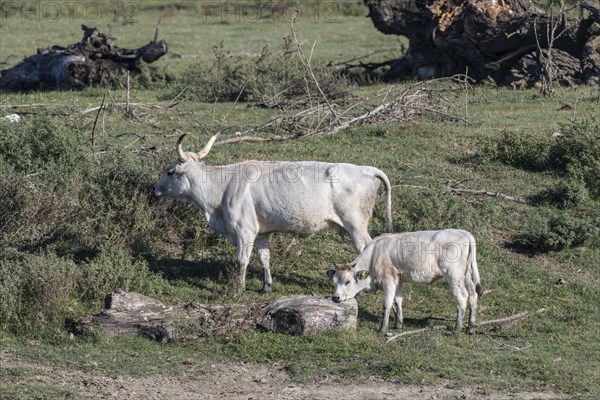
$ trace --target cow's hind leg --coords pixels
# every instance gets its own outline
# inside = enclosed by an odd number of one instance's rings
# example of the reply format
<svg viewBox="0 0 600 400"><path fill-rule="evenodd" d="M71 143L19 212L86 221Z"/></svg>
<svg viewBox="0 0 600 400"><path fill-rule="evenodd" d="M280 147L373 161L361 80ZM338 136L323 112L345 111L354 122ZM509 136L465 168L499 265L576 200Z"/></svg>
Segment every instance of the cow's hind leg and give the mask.
<svg viewBox="0 0 600 400"><path fill-rule="evenodd" d="M270 247L269 236L264 236L256 239L255 244L257 250L257 254L260 262L263 268L264 274L263 286L259 293L265 294L272 292L272 278L270 268Z"/></svg>
<svg viewBox="0 0 600 400"><path fill-rule="evenodd" d="M468 301L470 312L469 317L469 321L467 331L469 333L473 333L474 331L477 316L478 298L479 296L477 292L476 286L473 281L467 280L465 283L467 294L468 292Z"/></svg>
<svg viewBox="0 0 600 400"><path fill-rule="evenodd" d="M466 311L467 303L469 295L465 286L463 282L450 282L450 287L456 303L457 307L457 316L455 330L455 334L459 334L461 331L464 318Z"/></svg>

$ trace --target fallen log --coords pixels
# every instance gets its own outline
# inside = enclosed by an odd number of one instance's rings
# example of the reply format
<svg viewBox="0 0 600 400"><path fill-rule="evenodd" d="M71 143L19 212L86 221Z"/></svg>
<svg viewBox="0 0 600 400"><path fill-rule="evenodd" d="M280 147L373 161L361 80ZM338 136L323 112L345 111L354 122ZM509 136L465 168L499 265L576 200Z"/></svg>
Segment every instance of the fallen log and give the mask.
<svg viewBox="0 0 600 400"><path fill-rule="evenodd" d="M579 18L569 16L569 11L562 0L558 0L560 8L542 10L529 0L363 0L369 9L369 15L376 29L386 34L401 35L409 39L409 48L401 59L388 62L391 66L384 76L385 80L406 79L418 79L422 80L459 74L466 74L477 82L482 82L491 78L499 85L511 85L515 87L536 86L545 79L552 79L563 85L570 85L574 83L598 83L600 74L600 4L596 1L583 1L577 4L581 11Z"/></svg>
<svg viewBox="0 0 600 400"><path fill-rule="evenodd" d="M46 49L38 49L37 54L28 57L13 67L0 71L0 92L12 92L36 90L51 90L80 89L90 86L113 86L119 82L121 75L128 71L132 73L139 73L141 62L152 63L167 53L167 43L163 40L158 41L154 40L142 47L135 49L121 48L117 46L109 35L83 25L84 34L80 42L65 47L56 45Z"/></svg>
<svg viewBox="0 0 600 400"><path fill-rule="evenodd" d="M171 341L233 335L254 331L261 331L300 335L337 330L355 330L357 321L357 304L355 300L340 303L336 303L327 298L312 296L287 296L266 302L246 304L200 304L194 302L170 305L166 305L155 299L136 293L118 290L106 296L104 310L94 316L77 318L72 323L70 329L72 333L79 335L99 334L107 337L126 336L137 336L149 338L163 343Z"/></svg>

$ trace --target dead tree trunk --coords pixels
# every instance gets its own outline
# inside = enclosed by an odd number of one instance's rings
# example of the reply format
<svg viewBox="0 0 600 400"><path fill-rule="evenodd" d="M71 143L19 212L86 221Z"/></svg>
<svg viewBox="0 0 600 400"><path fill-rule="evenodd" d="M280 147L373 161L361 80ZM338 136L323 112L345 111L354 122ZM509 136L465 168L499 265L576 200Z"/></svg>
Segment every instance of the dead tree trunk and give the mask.
<svg viewBox="0 0 600 400"><path fill-rule="evenodd" d="M64 47L55 45L47 49L38 49L37 54L28 57L12 68L0 71L0 92L8 92L38 90L80 89L90 86L114 86L124 72L129 71L135 73L140 72L140 65L142 61L149 63L155 61L167 53L167 43L163 40L153 41L137 49L120 48L114 44L113 40L110 36L95 29L81 25L84 32L81 42Z"/></svg>
<svg viewBox="0 0 600 400"><path fill-rule="evenodd" d="M369 16L378 30L384 33L406 36L409 40L409 48L403 58L393 62L385 75L385 79L427 79L466 73L478 82L491 78L498 84L533 85L541 81L547 59L560 71L556 79L562 83L600 82L600 5L588 1L580 2L581 18L568 18L561 2L561 11L557 16L538 8L526 0L363 0L369 9Z"/></svg>
<svg viewBox="0 0 600 400"><path fill-rule="evenodd" d="M214 336L233 335L253 331L267 331L297 335L334 330L355 330L357 321L357 303L353 300L341 303L335 303L329 299L312 296L288 296L262 303L215 305L192 303L166 305L156 300L137 293L130 293L118 290L106 296L105 307L100 314L90 317L76 318L71 325L71 331L76 334L85 335L96 333L111 337L124 335L146 337L162 342L187 339L198 339Z"/></svg>

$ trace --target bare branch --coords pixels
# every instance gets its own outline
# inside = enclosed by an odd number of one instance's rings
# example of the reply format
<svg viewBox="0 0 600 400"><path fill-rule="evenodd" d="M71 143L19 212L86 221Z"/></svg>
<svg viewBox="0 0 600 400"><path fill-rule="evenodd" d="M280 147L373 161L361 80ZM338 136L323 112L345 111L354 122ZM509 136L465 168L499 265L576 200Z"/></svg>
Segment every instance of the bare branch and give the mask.
<svg viewBox="0 0 600 400"><path fill-rule="evenodd" d="M500 198L523 204L527 204L529 203L525 200L517 197L511 196L495 191L482 190L464 189L453 187L453 182L449 180L446 184L446 189L453 193L460 195L468 194L469 195L482 195Z"/></svg>
<svg viewBox="0 0 600 400"><path fill-rule="evenodd" d="M95 147L95 132L98 119L100 114L104 107L105 98L106 96L106 92L104 92L101 104L98 108L98 111L93 124L91 135L91 141L92 151L94 151Z"/></svg>
<svg viewBox="0 0 600 400"><path fill-rule="evenodd" d="M545 312L547 308L541 308L532 313L524 311L502 318L492 320L488 320L480 322L476 325L476 328L487 325L494 325L500 327L509 327L529 316L539 314ZM429 327L407 331L398 334L388 335L386 342L387 343L391 342L401 337L437 330L445 330L450 328L445 325L435 325Z"/></svg>
<svg viewBox="0 0 600 400"><path fill-rule="evenodd" d="M262 142L279 141L283 141L291 138L287 136L281 136L277 135L279 136L267 137L245 136L241 136L230 138L215 142L215 145L225 145L234 143L249 142Z"/></svg>
<svg viewBox="0 0 600 400"><path fill-rule="evenodd" d="M531 315L539 314L548 310L545 308L541 308L532 313L527 312L529 311L523 311L513 315L498 319L490 320L483 321L477 324L477 327L488 325L495 325L505 327L511 326L523 319Z"/></svg>

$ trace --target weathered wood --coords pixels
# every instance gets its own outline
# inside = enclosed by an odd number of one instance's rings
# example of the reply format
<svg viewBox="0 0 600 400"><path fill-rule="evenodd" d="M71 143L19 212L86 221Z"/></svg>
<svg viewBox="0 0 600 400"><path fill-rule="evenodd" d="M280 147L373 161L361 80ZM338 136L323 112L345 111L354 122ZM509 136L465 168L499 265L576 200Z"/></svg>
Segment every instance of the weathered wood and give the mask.
<svg viewBox="0 0 600 400"><path fill-rule="evenodd" d="M582 18L571 18L562 13L555 15L540 9L527 0L409 0L400 2L395 0L363 0L369 9L369 15L375 27L383 33L407 36L410 42L408 50L403 58L394 62L384 77L389 80L408 78L428 79L466 73L478 82L491 78L499 84L509 84L524 79L527 85L534 85L541 80L544 68L539 51L546 52L551 48L552 60L560 71L559 81L563 84L582 82L598 82L600 74L598 38L600 34L599 18L600 6L589 1L582 2L579 6L590 13L582 13Z"/></svg>
<svg viewBox="0 0 600 400"><path fill-rule="evenodd" d="M101 85L113 85L118 81L121 74L127 71L139 73L141 61L148 63L155 61L167 53L167 43L163 40L150 42L146 45L136 49L118 48L110 36L95 29L82 25L84 33L81 41L66 47L55 45L47 49L38 49L37 54L28 57L12 68L0 71L0 91L4 92L25 91L43 89L80 89L88 86Z"/></svg>
<svg viewBox="0 0 600 400"><path fill-rule="evenodd" d="M312 296L288 296L267 302L247 304L209 304L189 303L166 305L156 300L140 294L118 290L106 296L105 309L100 314L75 319L71 325L71 332L81 335L98 334L111 337L122 336L140 336L163 342L188 339L200 339L212 336L234 335L252 331L265 331L298 335L336 330L355 330L357 321L357 305L355 299L340 303L336 303L327 298Z"/></svg>

